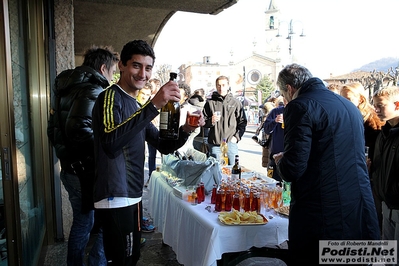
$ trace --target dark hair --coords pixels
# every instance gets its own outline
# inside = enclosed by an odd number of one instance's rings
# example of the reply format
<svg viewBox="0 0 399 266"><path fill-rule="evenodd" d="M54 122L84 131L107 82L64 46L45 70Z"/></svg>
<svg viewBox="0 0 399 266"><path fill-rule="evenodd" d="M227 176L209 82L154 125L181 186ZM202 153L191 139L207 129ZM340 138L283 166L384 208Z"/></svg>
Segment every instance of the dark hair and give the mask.
<svg viewBox="0 0 399 266"><path fill-rule="evenodd" d="M190 86L185 83L179 83L178 87L180 88L178 89L183 89L186 97L189 98L191 95L191 90Z"/></svg>
<svg viewBox="0 0 399 266"><path fill-rule="evenodd" d="M289 85L296 89L299 89L302 85L305 82L310 78L312 78L312 75L308 69L298 64L293 63L295 64L288 65L281 70L278 76L277 82L277 86L281 89L279 90L287 91L287 89L286 85Z"/></svg>
<svg viewBox="0 0 399 266"><path fill-rule="evenodd" d="M132 56L136 54L146 56L150 56L153 60L154 63L155 61L155 54L151 46L146 42L142 40L135 40L125 44L121 52L121 61L123 65L126 65L128 60L129 60L133 57Z"/></svg>
<svg viewBox="0 0 399 266"><path fill-rule="evenodd" d="M201 88L194 91L195 96L196 95L201 95L199 96L203 97L205 96L205 92L203 88Z"/></svg>
<svg viewBox="0 0 399 266"><path fill-rule="evenodd" d="M88 66L92 68L101 73L101 67L104 63L108 71L109 70L110 70L112 66L118 62L119 60L119 55L118 53L113 51L112 47L108 46L102 47L93 46L86 50L86 51L84 55L84 61L82 65L84 66Z"/></svg>

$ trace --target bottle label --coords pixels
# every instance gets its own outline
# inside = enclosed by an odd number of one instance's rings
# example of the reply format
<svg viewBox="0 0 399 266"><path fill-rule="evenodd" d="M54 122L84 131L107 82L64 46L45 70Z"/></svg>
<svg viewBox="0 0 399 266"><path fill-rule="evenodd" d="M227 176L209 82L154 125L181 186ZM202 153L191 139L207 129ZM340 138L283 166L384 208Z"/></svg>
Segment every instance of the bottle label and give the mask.
<svg viewBox="0 0 399 266"><path fill-rule="evenodd" d="M168 120L169 112L160 112L160 129L164 129L167 130L168 128Z"/></svg>
<svg viewBox="0 0 399 266"><path fill-rule="evenodd" d="M274 168L271 166L269 166L267 170L267 176L271 178L273 177Z"/></svg>
<svg viewBox="0 0 399 266"><path fill-rule="evenodd" d="M177 140L179 136L178 137L179 131L180 110L178 107L174 110L177 110L177 112L163 111L160 112L160 122L159 126L160 130L160 137L161 139L170 140Z"/></svg>
<svg viewBox="0 0 399 266"><path fill-rule="evenodd" d="M228 157L222 156L221 160L222 166L227 166L228 164Z"/></svg>

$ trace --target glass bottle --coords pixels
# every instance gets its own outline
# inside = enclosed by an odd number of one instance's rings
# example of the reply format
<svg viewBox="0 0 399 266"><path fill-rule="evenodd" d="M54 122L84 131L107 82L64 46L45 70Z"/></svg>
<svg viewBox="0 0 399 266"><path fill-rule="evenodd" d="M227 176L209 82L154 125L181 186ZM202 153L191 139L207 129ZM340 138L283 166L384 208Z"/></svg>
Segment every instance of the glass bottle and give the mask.
<svg viewBox="0 0 399 266"><path fill-rule="evenodd" d="M166 105L161 108L160 115L160 138L166 140L176 140L178 139L180 116L180 102L169 101ZM177 77L177 73L170 72L170 80L175 81Z"/></svg>
<svg viewBox="0 0 399 266"><path fill-rule="evenodd" d="M226 194L225 205L225 211L231 211L232 207L232 192L231 190L227 190L225 194Z"/></svg>
<svg viewBox="0 0 399 266"><path fill-rule="evenodd" d="M240 180L241 178L241 166L239 164L239 155L235 155L235 163L233 167L232 168L231 174L231 178L233 181Z"/></svg>
<svg viewBox="0 0 399 266"><path fill-rule="evenodd" d="M260 207L259 209L260 204L259 199L259 192L258 194L257 192L253 194L253 198L251 204L251 211L255 211L259 213L260 211Z"/></svg>
<svg viewBox="0 0 399 266"><path fill-rule="evenodd" d="M251 207L250 209L251 204L250 199L250 194L248 193L245 194L244 203L244 211L246 212L250 211Z"/></svg>
<svg viewBox="0 0 399 266"><path fill-rule="evenodd" d="M257 196L257 205L258 203L257 210L256 210L259 214L261 211L261 205L262 207L261 202L261 195L258 191Z"/></svg>
<svg viewBox="0 0 399 266"><path fill-rule="evenodd" d="M217 190L216 195L215 210L217 212L223 211L222 210L222 195L220 190Z"/></svg>
<svg viewBox="0 0 399 266"><path fill-rule="evenodd" d="M217 184L214 184L212 190L211 200L211 204L215 204L216 202L216 198Z"/></svg>
<svg viewBox="0 0 399 266"><path fill-rule="evenodd" d="M198 184L196 188L197 200L197 201L199 205L202 201L202 193L201 184Z"/></svg>
<svg viewBox="0 0 399 266"><path fill-rule="evenodd" d="M228 146L226 140L226 138L223 138L221 145L220 143L220 148L221 154L220 157L222 166L223 165L228 165Z"/></svg>
<svg viewBox="0 0 399 266"><path fill-rule="evenodd" d="M220 191L221 195L221 211L225 211L226 195L225 191L223 190Z"/></svg>
<svg viewBox="0 0 399 266"><path fill-rule="evenodd" d="M231 206L235 209L234 210L240 211L240 195L237 193L236 192L233 196L233 206Z"/></svg>
<svg viewBox="0 0 399 266"><path fill-rule="evenodd" d="M204 202L205 200L205 190L204 183L202 182L200 182L201 197L201 202Z"/></svg>

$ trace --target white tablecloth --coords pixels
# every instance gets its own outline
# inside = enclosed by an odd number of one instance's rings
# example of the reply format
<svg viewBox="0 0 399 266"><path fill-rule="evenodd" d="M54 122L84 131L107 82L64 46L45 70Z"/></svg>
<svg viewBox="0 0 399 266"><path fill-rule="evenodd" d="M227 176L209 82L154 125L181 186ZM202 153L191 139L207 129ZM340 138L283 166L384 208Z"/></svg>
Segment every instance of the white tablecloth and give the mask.
<svg viewBox="0 0 399 266"><path fill-rule="evenodd" d="M257 247L272 246L280 244L288 239L288 219L274 214L274 218L269 220L268 224L262 225L229 226L220 223L218 219L218 213L213 213L214 204L210 204L210 197L206 197L205 202L194 206L187 202L182 200L174 195L173 190L166 182L160 172L154 171L150 179L149 190L150 188L150 211L155 225L162 234L164 243L172 247L177 256L177 260L182 264L192 266L208 266L217 264L217 260L221 259L223 253L244 251L254 246ZM204 208L208 205L212 206L212 212L210 213ZM266 218L270 213L266 213Z"/></svg>

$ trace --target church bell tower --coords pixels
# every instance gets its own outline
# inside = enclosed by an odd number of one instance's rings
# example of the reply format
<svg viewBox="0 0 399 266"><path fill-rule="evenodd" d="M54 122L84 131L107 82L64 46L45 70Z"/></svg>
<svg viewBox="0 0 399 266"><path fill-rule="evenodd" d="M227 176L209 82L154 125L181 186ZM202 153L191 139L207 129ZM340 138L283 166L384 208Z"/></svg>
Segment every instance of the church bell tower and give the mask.
<svg viewBox="0 0 399 266"><path fill-rule="evenodd" d="M281 60L279 55L280 49L279 42L276 37L279 31L279 24L281 13L277 5L277 0L270 0L269 8L265 11L265 15L266 24L265 28L266 34L266 56L279 62Z"/></svg>

